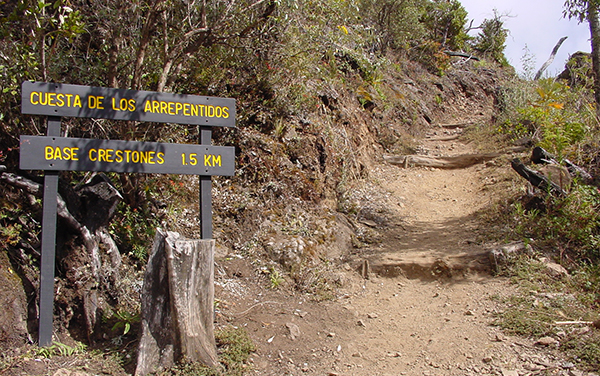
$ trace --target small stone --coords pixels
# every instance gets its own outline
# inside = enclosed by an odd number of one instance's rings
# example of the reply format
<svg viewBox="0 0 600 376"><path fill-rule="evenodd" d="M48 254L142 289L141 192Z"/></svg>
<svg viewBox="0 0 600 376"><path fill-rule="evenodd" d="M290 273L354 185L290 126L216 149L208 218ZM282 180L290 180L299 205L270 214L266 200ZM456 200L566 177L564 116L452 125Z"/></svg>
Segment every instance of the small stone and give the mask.
<svg viewBox="0 0 600 376"><path fill-rule="evenodd" d="M295 324L291 323L287 323L286 326L288 329L290 333L290 338L293 340L300 336L301 332L300 333L300 328Z"/></svg>
<svg viewBox="0 0 600 376"><path fill-rule="evenodd" d="M546 269L545 272L550 276L556 279L564 278L569 277L569 273L564 267L559 264L553 263L549 263L545 265Z"/></svg>
<svg viewBox="0 0 600 376"><path fill-rule="evenodd" d="M508 370L502 369L502 376L519 376L519 373L517 371L513 370Z"/></svg>
<svg viewBox="0 0 600 376"><path fill-rule="evenodd" d="M374 319L378 318L378 315L375 313L371 313L366 316L370 319Z"/></svg>
<svg viewBox="0 0 600 376"><path fill-rule="evenodd" d="M533 363L528 363L523 366L523 368L529 371L535 372L538 371L545 369L545 367L540 366L542 365L531 364Z"/></svg>
<svg viewBox="0 0 600 376"><path fill-rule="evenodd" d="M549 346L558 344L558 341L555 339L551 337L544 337L542 338L536 342L536 344L544 346Z"/></svg>
<svg viewBox="0 0 600 376"><path fill-rule="evenodd" d="M362 358L362 354L359 352L352 354L352 357L361 358Z"/></svg>
<svg viewBox="0 0 600 376"><path fill-rule="evenodd" d="M470 316L474 316L474 312L470 310L467 310L465 313L465 315Z"/></svg>
<svg viewBox="0 0 600 376"><path fill-rule="evenodd" d="M492 357L487 356L483 358L482 361L487 364L487 363L491 363L493 359L492 358Z"/></svg>
<svg viewBox="0 0 600 376"><path fill-rule="evenodd" d="M361 327L366 327L366 325L364 321L362 320L358 320L357 325Z"/></svg>
<svg viewBox="0 0 600 376"><path fill-rule="evenodd" d="M336 334L332 332L331 332L327 334L327 338L328 337L332 338L336 336Z"/></svg>

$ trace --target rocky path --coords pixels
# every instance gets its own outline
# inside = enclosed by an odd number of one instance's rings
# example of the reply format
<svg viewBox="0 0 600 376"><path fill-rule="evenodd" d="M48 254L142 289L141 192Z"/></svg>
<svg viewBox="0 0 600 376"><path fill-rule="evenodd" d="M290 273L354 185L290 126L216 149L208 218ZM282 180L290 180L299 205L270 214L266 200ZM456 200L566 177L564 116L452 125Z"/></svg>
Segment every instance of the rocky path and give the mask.
<svg viewBox="0 0 600 376"><path fill-rule="evenodd" d="M506 168L492 161L464 169L446 170L431 168L402 168L382 164L370 177L386 195L386 219L364 218L363 224L376 228L381 240L361 249L341 273L344 287L334 301L310 302L300 295L283 298L277 291L262 292L248 298L243 311L229 319L235 324L245 326L259 348L252 358L254 375L355 375L359 376L426 375L584 375L560 357L552 347L540 346L527 339L507 337L492 325L502 297L512 294L515 288L508 280L490 276L487 255L490 245L480 243L478 233L482 230L474 215L490 204L489 186L501 180ZM444 155L448 156L473 153L471 146L456 138L458 132L439 129L422 142L420 153L427 156ZM356 272L362 265L370 268L366 279Z"/></svg>

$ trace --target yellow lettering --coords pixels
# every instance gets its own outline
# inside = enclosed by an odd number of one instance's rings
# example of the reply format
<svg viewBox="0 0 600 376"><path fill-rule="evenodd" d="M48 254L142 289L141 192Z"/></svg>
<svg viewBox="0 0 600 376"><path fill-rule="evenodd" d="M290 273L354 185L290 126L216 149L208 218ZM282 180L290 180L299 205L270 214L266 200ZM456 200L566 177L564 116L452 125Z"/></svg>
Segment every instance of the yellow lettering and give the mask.
<svg viewBox="0 0 600 376"><path fill-rule="evenodd" d="M115 162L119 163L123 162L123 151L121 150L117 150L115 153Z"/></svg>
<svg viewBox="0 0 600 376"><path fill-rule="evenodd" d="M205 153L204 158L204 166L207 166L212 167L211 162L211 158L210 160L211 155L206 155Z"/></svg>
<svg viewBox="0 0 600 376"><path fill-rule="evenodd" d="M222 164L221 157L221 155L214 156L213 154L212 159L213 166L219 166L219 168Z"/></svg>
<svg viewBox="0 0 600 376"><path fill-rule="evenodd" d="M106 162L112 163L114 162L113 157L114 150L112 149L106 149Z"/></svg>
<svg viewBox="0 0 600 376"><path fill-rule="evenodd" d="M153 113L158 113L160 112L159 108L160 104L158 101L152 101L152 105Z"/></svg>
<svg viewBox="0 0 600 376"><path fill-rule="evenodd" d="M104 97L100 96L89 96L88 99L88 107L91 109L100 109L100 110L104 109L103 105L103 101Z"/></svg>
<svg viewBox="0 0 600 376"><path fill-rule="evenodd" d="M151 151L149 152L148 153L148 163L151 164L155 164L155 162L154 160L156 152L152 151Z"/></svg>
<svg viewBox="0 0 600 376"><path fill-rule="evenodd" d="M178 114L182 110L183 106L180 102L176 102L175 105L175 113Z"/></svg>
<svg viewBox="0 0 600 376"><path fill-rule="evenodd" d="M56 147L54 153L54 158L52 159L61 159L62 161L62 156L60 147Z"/></svg>
<svg viewBox="0 0 600 376"><path fill-rule="evenodd" d="M48 160L52 160L53 158L53 148L50 146L46 146L45 149L45 159Z"/></svg>
<svg viewBox="0 0 600 376"><path fill-rule="evenodd" d="M126 159L126 163L129 163L130 161L131 150L125 150Z"/></svg>
<svg viewBox="0 0 600 376"><path fill-rule="evenodd" d="M79 150L80 149L76 147L72 147L74 148L71 148L71 154L70 159L74 161L78 161L79 160L77 154Z"/></svg>
<svg viewBox="0 0 600 376"><path fill-rule="evenodd" d="M64 95L67 97L67 106L70 107L71 107L71 99L73 96L73 94L68 94Z"/></svg>
<svg viewBox="0 0 600 376"><path fill-rule="evenodd" d="M168 107L167 102L162 102L161 100L160 105L160 113L165 114L169 113L168 112L167 105Z"/></svg>
<svg viewBox="0 0 600 376"><path fill-rule="evenodd" d="M213 106L208 106L207 117L215 117L215 107Z"/></svg>
<svg viewBox="0 0 600 376"><path fill-rule="evenodd" d="M106 162L106 150L104 149L98 149L98 161L101 162Z"/></svg>
<svg viewBox="0 0 600 376"><path fill-rule="evenodd" d="M112 109L115 111L119 111L119 110L116 106L115 102L115 98L112 98Z"/></svg>
<svg viewBox="0 0 600 376"><path fill-rule="evenodd" d="M39 104L39 100L40 94L37 92L31 92L30 97L30 102L35 105L37 105ZM34 100L34 95L37 96L37 101L35 98Z"/></svg>
<svg viewBox="0 0 600 376"><path fill-rule="evenodd" d="M183 103L183 115L186 116L190 116L190 105L189 103L185 103L184 105Z"/></svg>
<svg viewBox="0 0 600 376"><path fill-rule="evenodd" d="M198 106L200 110L200 116L203 117L205 116L205 112L204 110L206 107L206 105L200 105Z"/></svg>
<svg viewBox="0 0 600 376"><path fill-rule="evenodd" d="M223 116L221 117L225 118L229 118L229 109L227 107L223 107Z"/></svg>
<svg viewBox="0 0 600 376"><path fill-rule="evenodd" d="M146 101L145 104L144 108L144 112L148 112L152 113L153 112L152 110L151 101Z"/></svg>
<svg viewBox="0 0 600 376"><path fill-rule="evenodd" d="M64 94L60 93L56 95L57 102L57 106L62 107L65 105L64 98Z"/></svg>
<svg viewBox="0 0 600 376"><path fill-rule="evenodd" d="M130 99L128 102L128 110L131 112L135 112L136 107L136 103L134 99Z"/></svg>
<svg viewBox="0 0 600 376"><path fill-rule="evenodd" d="M133 151L132 154L132 162L135 163L139 163L140 161L140 152L136 151Z"/></svg>
<svg viewBox="0 0 600 376"><path fill-rule="evenodd" d="M44 106L48 104L48 98L47 93L40 93L40 97L39 104Z"/></svg>
<svg viewBox="0 0 600 376"><path fill-rule="evenodd" d="M198 106L196 105L191 105L191 115L194 116L198 116Z"/></svg>
<svg viewBox="0 0 600 376"><path fill-rule="evenodd" d="M56 94L57 93L48 93L48 101L47 101L49 106L56 106L56 104L54 102Z"/></svg>
<svg viewBox="0 0 600 376"><path fill-rule="evenodd" d="M222 117L222 107L218 106L215 109L215 116L219 118Z"/></svg>
<svg viewBox="0 0 600 376"><path fill-rule="evenodd" d="M140 163L148 163L148 153L143 151L141 152L140 153Z"/></svg>
<svg viewBox="0 0 600 376"><path fill-rule="evenodd" d="M90 149L88 153L89 160L94 162L97 161L97 150L95 149Z"/></svg>
<svg viewBox="0 0 600 376"><path fill-rule="evenodd" d="M160 164L164 164L165 160L164 162L164 153L162 152L158 152L157 155L157 163Z"/></svg>
<svg viewBox="0 0 600 376"><path fill-rule="evenodd" d="M79 107L81 108L82 106L81 99L79 95L76 95L75 98L74 102L73 107Z"/></svg>

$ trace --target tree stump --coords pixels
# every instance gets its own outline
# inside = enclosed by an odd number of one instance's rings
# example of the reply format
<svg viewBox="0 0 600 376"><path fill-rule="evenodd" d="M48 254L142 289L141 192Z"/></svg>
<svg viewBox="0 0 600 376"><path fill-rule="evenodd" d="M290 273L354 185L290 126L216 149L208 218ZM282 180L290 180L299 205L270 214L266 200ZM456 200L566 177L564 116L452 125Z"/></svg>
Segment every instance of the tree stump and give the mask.
<svg viewBox="0 0 600 376"><path fill-rule="evenodd" d="M185 239L176 233L158 230L145 274L142 295L142 331L135 375L145 375L171 366L177 361L184 358L188 361L199 362L213 368L218 364L217 359L213 325L214 319L214 240L195 240Z"/></svg>

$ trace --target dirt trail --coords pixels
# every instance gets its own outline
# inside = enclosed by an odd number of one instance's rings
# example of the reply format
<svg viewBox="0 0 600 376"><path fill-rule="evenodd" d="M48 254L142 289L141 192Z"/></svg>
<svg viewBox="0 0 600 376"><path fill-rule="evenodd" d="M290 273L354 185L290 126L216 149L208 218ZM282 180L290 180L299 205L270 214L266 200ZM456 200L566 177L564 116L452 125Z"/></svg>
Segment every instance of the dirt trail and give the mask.
<svg viewBox="0 0 600 376"><path fill-rule="evenodd" d="M499 172L493 163L458 170L445 170L426 168L401 168L382 164L371 176L389 195L390 212L394 213L384 225L382 241L362 250L342 273L344 287L337 299L319 303L308 301L301 295L284 296L276 291L267 291L249 297L248 291L243 291L248 300L228 309L230 322L246 327L259 349L252 359L254 375L386 375L533 375L545 370L554 370L557 375L570 375L569 370L562 369L565 362L552 353L552 349L538 347L526 339L505 337L492 323L499 303L494 298L511 294L514 288L504 279L492 277L487 271L487 246L477 242L478 225L473 214L490 203L486 186L494 183ZM459 140L434 141L450 132L440 129L423 142L420 153L427 155L454 155L472 153L471 147ZM227 274L249 275L240 262L239 266L229 263ZM356 271L366 259L370 267L369 279L363 279ZM223 289L223 293L244 287L243 283Z"/></svg>

